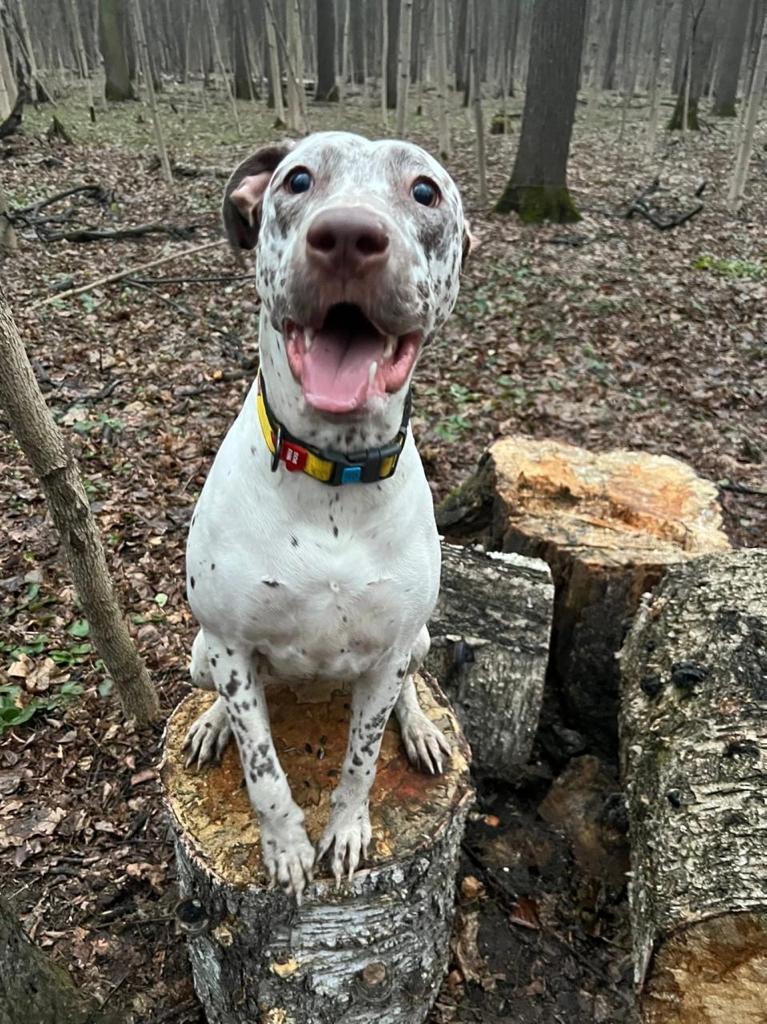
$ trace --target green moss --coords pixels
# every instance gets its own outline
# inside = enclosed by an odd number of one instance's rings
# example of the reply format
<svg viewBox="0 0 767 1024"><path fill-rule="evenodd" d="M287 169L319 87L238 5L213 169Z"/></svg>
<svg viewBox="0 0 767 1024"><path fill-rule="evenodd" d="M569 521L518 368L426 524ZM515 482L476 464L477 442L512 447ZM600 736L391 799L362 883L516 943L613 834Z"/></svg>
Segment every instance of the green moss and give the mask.
<svg viewBox="0 0 767 1024"><path fill-rule="evenodd" d="M509 183L494 209L499 213L517 212L524 223L541 223L548 220L557 223L571 223L579 221L581 217L576 208L566 186L521 186Z"/></svg>

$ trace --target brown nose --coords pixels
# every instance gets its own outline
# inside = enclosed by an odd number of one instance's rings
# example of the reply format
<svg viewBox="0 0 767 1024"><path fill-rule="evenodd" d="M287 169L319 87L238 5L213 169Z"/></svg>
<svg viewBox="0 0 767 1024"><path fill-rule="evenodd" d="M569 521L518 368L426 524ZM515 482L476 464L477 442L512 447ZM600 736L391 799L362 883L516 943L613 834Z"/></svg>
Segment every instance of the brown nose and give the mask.
<svg viewBox="0 0 767 1024"><path fill-rule="evenodd" d="M324 211L316 217L307 234L307 253L309 258L319 269L349 275L363 275L382 267L388 259L389 247L389 235L380 221L371 213L357 208L349 207Z"/></svg>

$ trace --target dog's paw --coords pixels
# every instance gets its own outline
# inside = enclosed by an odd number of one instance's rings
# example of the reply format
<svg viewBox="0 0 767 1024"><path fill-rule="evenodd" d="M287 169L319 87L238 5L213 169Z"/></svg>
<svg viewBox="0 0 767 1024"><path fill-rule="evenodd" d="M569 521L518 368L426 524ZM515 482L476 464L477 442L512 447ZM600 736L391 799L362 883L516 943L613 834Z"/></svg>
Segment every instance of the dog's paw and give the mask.
<svg viewBox="0 0 767 1024"><path fill-rule="evenodd" d="M442 774L451 754L450 745L439 728L421 712L408 715L406 719L400 722L402 740L409 760L413 766L429 774Z"/></svg>
<svg viewBox="0 0 767 1024"><path fill-rule="evenodd" d="M230 724L223 701L220 698L192 724L186 736L183 749L186 753L185 768L195 764L199 769L208 763L219 762L232 736Z"/></svg>
<svg viewBox="0 0 767 1024"><path fill-rule="evenodd" d="M280 817L261 820L262 856L273 886L278 884L287 893L295 896L297 904L301 904L305 886L312 881L315 858L315 851L307 835L303 822L303 816L299 811L292 821L287 822Z"/></svg>
<svg viewBox="0 0 767 1024"><path fill-rule="evenodd" d="M346 803L339 800L333 808L330 819L318 845L318 861L328 853L331 870L338 887L345 872L350 881L362 858L367 858L368 847L372 837L367 801L360 803Z"/></svg>

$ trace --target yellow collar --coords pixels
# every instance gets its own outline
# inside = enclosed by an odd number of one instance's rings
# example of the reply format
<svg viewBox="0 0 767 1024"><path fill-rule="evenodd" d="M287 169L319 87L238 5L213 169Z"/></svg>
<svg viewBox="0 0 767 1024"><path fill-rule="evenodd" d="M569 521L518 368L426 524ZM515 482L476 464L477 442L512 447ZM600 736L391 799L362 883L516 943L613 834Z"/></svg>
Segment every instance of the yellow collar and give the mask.
<svg viewBox="0 0 767 1024"><path fill-rule="evenodd" d="M411 397L409 391L406 398L403 419L398 433L392 442L384 446L350 453L344 453L316 448L293 437L276 418L268 403L263 377L259 371L257 398L257 411L264 438L272 457L272 472L276 471L280 462L284 463L286 470L293 472L300 471L323 483L333 486L355 483L369 483L389 478L393 475L406 440L411 406Z"/></svg>

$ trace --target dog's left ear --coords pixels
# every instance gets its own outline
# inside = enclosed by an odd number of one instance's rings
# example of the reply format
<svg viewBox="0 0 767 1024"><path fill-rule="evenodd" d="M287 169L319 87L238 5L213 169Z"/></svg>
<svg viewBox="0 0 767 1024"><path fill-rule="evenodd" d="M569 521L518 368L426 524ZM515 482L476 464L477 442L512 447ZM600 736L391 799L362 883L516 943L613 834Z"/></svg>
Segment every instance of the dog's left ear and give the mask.
<svg viewBox="0 0 767 1024"><path fill-rule="evenodd" d="M295 146L293 142L287 141L280 144L262 147L240 164L231 175L225 187L222 212L224 226L230 243L234 249L253 249L257 243L263 196L275 171L281 162Z"/></svg>
<svg viewBox="0 0 767 1024"><path fill-rule="evenodd" d="M461 266L464 266L469 255L477 247L478 241L471 231L470 222L466 221L464 223L462 249L462 259Z"/></svg>

